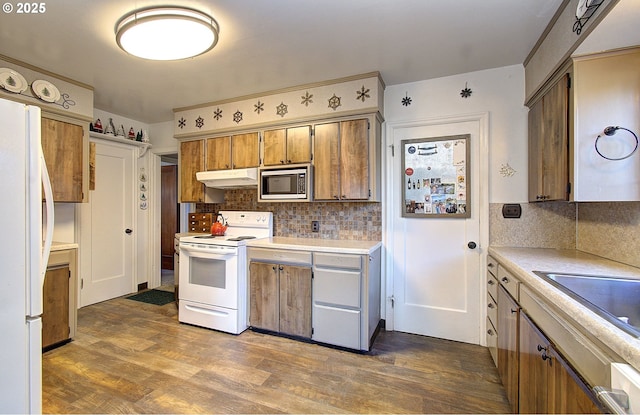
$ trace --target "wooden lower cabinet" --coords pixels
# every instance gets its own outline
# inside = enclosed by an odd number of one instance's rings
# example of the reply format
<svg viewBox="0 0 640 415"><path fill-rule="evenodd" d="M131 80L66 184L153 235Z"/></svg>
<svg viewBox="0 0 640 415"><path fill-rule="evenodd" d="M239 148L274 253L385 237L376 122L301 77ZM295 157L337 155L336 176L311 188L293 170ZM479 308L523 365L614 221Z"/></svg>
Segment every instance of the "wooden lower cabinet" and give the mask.
<svg viewBox="0 0 640 415"><path fill-rule="evenodd" d="M77 303L76 298L77 292L76 288L77 282L77 249L52 250L49 259L43 286L42 343L43 349L62 344L72 339L75 335L77 323Z"/></svg>
<svg viewBox="0 0 640 415"><path fill-rule="evenodd" d="M70 335L69 314L69 291L70 269L68 265L64 265L47 269L43 289L42 340L42 347L45 348L64 341L68 340Z"/></svg>
<svg viewBox="0 0 640 415"><path fill-rule="evenodd" d="M519 377L519 413L537 414L583 414L602 413L600 409L591 396L585 383L545 336L524 312L520 312L520 322Z"/></svg>
<svg viewBox="0 0 640 415"><path fill-rule="evenodd" d="M506 392L513 413L518 413L519 386L518 381L519 366L518 353L518 316L520 312L520 307L507 292L502 285L498 289L498 308L497 329L499 333L497 343L498 367L498 371Z"/></svg>
<svg viewBox="0 0 640 415"><path fill-rule="evenodd" d="M311 267L257 262L251 261L250 266L250 325L255 328L263 329L300 337L311 338Z"/></svg>

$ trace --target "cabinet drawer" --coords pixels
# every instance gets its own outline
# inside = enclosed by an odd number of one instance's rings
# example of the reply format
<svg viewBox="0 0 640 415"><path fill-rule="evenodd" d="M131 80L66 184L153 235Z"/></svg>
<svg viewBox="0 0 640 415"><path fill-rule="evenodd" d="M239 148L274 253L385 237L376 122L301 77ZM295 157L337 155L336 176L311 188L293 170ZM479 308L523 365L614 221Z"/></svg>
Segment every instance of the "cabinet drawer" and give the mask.
<svg viewBox="0 0 640 415"><path fill-rule="evenodd" d="M212 213L190 213L189 216L189 220L190 222L194 221L207 220L211 223L212 217Z"/></svg>
<svg viewBox="0 0 640 415"><path fill-rule="evenodd" d="M297 264L306 264L310 265L312 262L311 252L290 250L282 250L258 248L249 248L247 252L248 259L251 261L255 261Z"/></svg>
<svg viewBox="0 0 640 415"><path fill-rule="evenodd" d="M495 326L497 322L497 309L498 311L497 303L494 299L489 296L488 295L487 302L487 316Z"/></svg>
<svg viewBox="0 0 640 415"><path fill-rule="evenodd" d="M315 266L323 266L335 268L345 268L356 269L360 270L362 267L362 257L359 255L347 255L343 254L323 253L313 253L314 262Z"/></svg>
<svg viewBox="0 0 640 415"><path fill-rule="evenodd" d="M361 290L360 285L360 277L361 275L359 271L315 269L313 281L313 301L319 303L336 305L356 308L360 308L360 294Z"/></svg>
<svg viewBox="0 0 640 415"><path fill-rule="evenodd" d="M500 284L504 286L508 293L517 301L519 300L519 288L520 282L512 273L508 271L502 266L498 266L498 277Z"/></svg>
<svg viewBox="0 0 640 415"><path fill-rule="evenodd" d="M190 226L189 230L190 232L203 233L210 233L211 229L211 227L203 227L198 224L192 226Z"/></svg>
<svg viewBox="0 0 640 415"><path fill-rule="evenodd" d="M487 257L487 269L494 277L497 275L498 271L498 263L494 258L489 255Z"/></svg>
<svg viewBox="0 0 640 415"><path fill-rule="evenodd" d="M324 343L355 349L360 349L360 324L361 316L359 311L314 304L312 317L313 323L313 331L312 340Z"/></svg>
<svg viewBox="0 0 640 415"><path fill-rule="evenodd" d="M498 281L494 275L489 272L487 274L487 290L489 294L493 299L494 301L497 300L497 296L498 286L499 285Z"/></svg>
<svg viewBox="0 0 640 415"><path fill-rule="evenodd" d="M486 328L487 328L486 335L487 346L489 349L490 353L495 365L498 366L497 351L497 343L498 335L497 331L491 321L487 317Z"/></svg>

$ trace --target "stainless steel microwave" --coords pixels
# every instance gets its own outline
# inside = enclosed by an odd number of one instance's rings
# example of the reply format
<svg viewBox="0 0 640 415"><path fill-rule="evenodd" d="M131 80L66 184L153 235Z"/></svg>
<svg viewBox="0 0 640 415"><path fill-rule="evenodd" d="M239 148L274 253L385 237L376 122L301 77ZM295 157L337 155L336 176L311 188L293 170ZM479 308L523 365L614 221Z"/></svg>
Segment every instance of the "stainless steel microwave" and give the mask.
<svg viewBox="0 0 640 415"><path fill-rule="evenodd" d="M259 169L259 178L258 183L259 201L311 201L311 175L312 167L308 164L301 164L299 165L279 166L271 168L267 167Z"/></svg>

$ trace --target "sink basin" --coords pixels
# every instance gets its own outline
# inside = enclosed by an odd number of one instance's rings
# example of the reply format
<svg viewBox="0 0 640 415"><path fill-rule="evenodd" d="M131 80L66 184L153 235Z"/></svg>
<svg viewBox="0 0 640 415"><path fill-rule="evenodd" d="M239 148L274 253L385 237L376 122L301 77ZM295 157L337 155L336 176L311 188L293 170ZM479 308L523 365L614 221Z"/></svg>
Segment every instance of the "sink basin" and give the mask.
<svg viewBox="0 0 640 415"><path fill-rule="evenodd" d="M534 273L572 297L619 328L636 337L640 338L640 280L629 279L606 276L559 273L534 271Z"/></svg>

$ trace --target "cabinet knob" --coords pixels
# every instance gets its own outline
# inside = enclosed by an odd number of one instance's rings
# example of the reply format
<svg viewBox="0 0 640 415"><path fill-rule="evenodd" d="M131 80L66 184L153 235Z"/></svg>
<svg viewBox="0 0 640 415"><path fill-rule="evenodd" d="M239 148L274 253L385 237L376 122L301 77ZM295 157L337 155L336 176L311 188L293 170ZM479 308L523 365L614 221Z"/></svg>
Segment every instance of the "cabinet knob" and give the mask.
<svg viewBox="0 0 640 415"><path fill-rule="evenodd" d="M503 277L501 280L506 283L509 283L509 279L507 277Z"/></svg>
<svg viewBox="0 0 640 415"><path fill-rule="evenodd" d="M519 312L518 311L518 309L512 309L510 310L512 314L515 313Z"/></svg>
<svg viewBox="0 0 640 415"><path fill-rule="evenodd" d="M280 160L280 163L283 164L284 164L284 160Z"/></svg>
<svg viewBox="0 0 640 415"><path fill-rule="evenodd" d="M337 200L340 198L336 195L334 195L333 198Z"/></svg>
<svg viewBox="0 0 640 415"><path fill-rule="evenodd" d="M494 285L495 283L491 278L488 282L488 285Z"/></svg>
<svg viewBox="0 0 640 415"><path fill-rule="evenodd" d="M489 308L493 309L495 307L493 303L489 303L488 305L488 309Z"/></svg>
<svg viewBox="0 0 640 415"><path fill-rule="evenodd" d="M469 249L475 249L477 246L477 244L473 241L469 241L467 245Z"/></svg>
<svg viewBox="0 0 640 415"><path fill-rule="evenodd" d="M488 329L487 332L487 334L493 336L494 334L493 330L492 329Z"/></svg>
<svg viewBox="0 0 640 415"><path fill-rule="evenodd" d="M125 231L126 234L131 234L133 232L132 229L127 228Z"/></svg>
<svg viewBox="0 0 640 415"><path fill-rule="evenodd" d="M290 164L293 162L291 160L287 160L287 163Z"/></svg>

